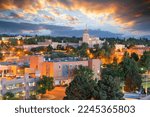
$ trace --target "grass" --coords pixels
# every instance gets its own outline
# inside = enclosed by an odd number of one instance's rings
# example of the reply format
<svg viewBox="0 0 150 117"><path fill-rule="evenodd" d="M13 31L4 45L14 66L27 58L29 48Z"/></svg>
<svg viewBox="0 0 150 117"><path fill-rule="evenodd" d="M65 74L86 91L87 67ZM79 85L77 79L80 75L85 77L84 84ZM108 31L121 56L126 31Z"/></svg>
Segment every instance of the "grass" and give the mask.
<svg viewBox="0 0 150 117"><path fill-rule="evenodd" d="M146 82L143 82L142 85L145 89L146 87ZM150 81L148 82L147 83L147 88L150 87Z"/></svg>
<svg viewBox="0 0 150 117"><path fill-rule="evenodd" d="M143 88L146 88L146 82L144 80L142 83ZM147 83L147 88L149 88L150 86L150 79ZM120 83L122 84L119 86L123 87L124 85L124 83Z"/></svg>

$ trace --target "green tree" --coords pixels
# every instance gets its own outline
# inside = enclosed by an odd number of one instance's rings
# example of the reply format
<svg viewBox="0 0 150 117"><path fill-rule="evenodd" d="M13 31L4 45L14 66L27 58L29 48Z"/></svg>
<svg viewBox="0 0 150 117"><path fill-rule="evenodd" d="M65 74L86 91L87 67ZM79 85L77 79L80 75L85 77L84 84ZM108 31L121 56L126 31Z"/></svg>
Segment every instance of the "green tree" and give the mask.
<svg viewBox="0 0 150 117"><path fill-rule="evenodd" d="M120 85L120 82L123 81L124 81L124 73L121 65L116 62L114 62L111 64L105 65L107 66L103 69L102 70L102 74L101 72L102 76L102 77L106 75L109 75L113 77L114 79L115 77L117 81L118 79L119 84L117 85Z"/></svg>
<svg viewBox="0 0 150 117"><path fill-rule="evenodd" d="M50 44L46 49L47 53L51 54L50 53L52 52L53 48Z"/></svg>
<svg viewBox="0 0 150 117"><path fill-rule="evenodd" d="M3 60L3 55L4 54L0 53L0 60Z"/></svg>
<svg viewBox="0 0 150 117"><path fill-rule="evenodd" d="M103 43L103 44L102 48L98 51L97 51L99 55L98 56L100 55L100 58L105 58L109 59L114 52L115 48L116 47L112 44L108 44L110 43L107 42Z"/></svg>
<svg viewBox="0 0 150 117"><path fill-rule="evenodd" d="M15 99L15 95L13 93L9 92L8 91L5 95L4 93L3 99L6 100L14 100Z"/></svg>
<svg viewBox="0 0 150 117"><path fill-rule="evenodd" d="M37 93L41 94L45 94L47 89L49 91L52 90L54 87L53 83L54 85L54 79L51 77L43 76L37 83Z"/></svg>
<svg viewBox="0 0 150 117"><path fill-rule="evenodd" d="M139 73L139 69L137 63L136 64L135 60L132 59L127 56L125 56L123 60L122 65L123 70L125 79L125 91L131 92L132 91L137 91L135 90L140 89L142 81L141 79L141 75Z"/></svg>
<svg viewBox="0 0 150 117"><path fill-rule="evenodd" d="M69 85L66 90L66 97L65 95L64 99L69 100L88 100L93 98L93 94L95 85L96 85L96 81L92 79L93 75L93 71L90 69L86 67L80 66L79 67L79 68L75 70L75 74L74 74L75 76L73 80Z"/></svg>
<svg viewBox="0 0 150 117"><path fill-rule="evenodd" d="M139 59L138 53L137 55L134 51L132 54L131 52L131 58L135 60L136 61L140 60Z"/></svg>
<svg viewBox="0 0 150 117"><path fill-rule="evenodd" d="M78 76L83 77L83 76L88 79L91 79L92 78L94 74L92 70L87 67L83 66L80 66L74 70L74 76Z"/></svg>
<svg viewBox="0 0 150 117"><path fill-rule="evenodd" d="M141 57L140 62L139 62L141 67L147 70L150 70L150 51L145 51Z"/></svg>
<svg viewBox="0 0 150 117"><path fill-rule="evenodd" d="M101 54L102 56L102 51L99 45L100 44L95 44L93 50L92 47L90 51L94 56L94 58L100 58Z"/></svg>
<svg viewBox="0 0 150 117"><path fill-rule="evenodd" d="M74 79L69 85L66 90L66 96L63 98L66 100L89 100L93 98L94 87L96 84L96 82L94 80L86 78L87 77L81 76L83 77L79 76L76 76Z"/></svg>
<svg viewBox="0 0 150 117"><path fill-rule="evenodd" d="M87 51L88 47L88 44L87 43L83 43L82 45L77 48L77 55L81 57L88 57Z"/></svg>
<svg viewBox="0 0 150 117"><path fill-rule="evenodd" d="M148 88L147 89L147 94L150 95L150 87Z"/></svg>
<svg viewBox="0 0 150 117"><path fill-rule="evenodd" d="M46 48L44 46L40 46L40 47L31 48L31 51L34 52L44 52L42 53L46 52Z"/></svg>
<svg viewBox="0 0 150 117"><path fill-rule="evenodd" d="M121 91L120 85L118 85L113 77L109 75L106 75L102 77L102 80L99 80L97 86L95 87L94 94L94 99L99 100L122 100L123 98L123 93Z"/></svg>

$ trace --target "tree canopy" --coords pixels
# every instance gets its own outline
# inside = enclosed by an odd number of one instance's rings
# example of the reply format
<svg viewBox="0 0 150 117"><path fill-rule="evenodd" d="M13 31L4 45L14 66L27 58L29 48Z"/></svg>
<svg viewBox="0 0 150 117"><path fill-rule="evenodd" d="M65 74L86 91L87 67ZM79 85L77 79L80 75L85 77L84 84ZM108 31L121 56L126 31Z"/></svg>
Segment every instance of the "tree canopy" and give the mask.
<svg viewBox="0 0 150 117"><path fill-rule="evenodd" d="M99 100L119 100L123 99L123 93L121 91L120 85L118 85L115 79L116 78L111 77L113 76L108 75L104 75L102 78L102 80L99 80L96 87L95 86L94 99Z"/></svg>
<svg viewBox="0 0 150 117"><path fill-rule="evenodd" d="M125 79L125 91L132 92L130 91L135 91L139 89L140 89L142 81L141 78L141 74L140 76L138 65L135 61L135 60L130 58L126 55L123 60L122 65L123 70Z"/></svg>
<svg viewBox="0 0 150 117"><path fill-rule="evenodd" d="M47 89L49 91L52 90L54 87L54 79L51 77L43 76L37 83L37 93L41 94L45 94Z"/></svg>

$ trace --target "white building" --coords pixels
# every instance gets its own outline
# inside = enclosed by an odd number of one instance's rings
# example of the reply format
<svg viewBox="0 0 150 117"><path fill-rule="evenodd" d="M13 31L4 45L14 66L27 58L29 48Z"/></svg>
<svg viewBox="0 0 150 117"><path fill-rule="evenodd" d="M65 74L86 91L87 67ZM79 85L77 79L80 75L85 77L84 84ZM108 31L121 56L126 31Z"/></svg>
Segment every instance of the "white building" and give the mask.
<svg viewBox="0 0 150 117"><path fill-rule="evenodd" d="M133 47L140 48L145 48L145 45L136 45Z"/></svg>
<svg viewBox="0 0 150 117"><path fill-rule="evenodd" d="M96 44L99 44L99 46L103 46L102 45L105 41L100 40L99 37L90 37L89 32L88 34L88 30L87 27L84 31L83 35L83 39L82 42L85 43L86 43L90 46L88 47L92 47Z"/></svg>
<svg viewBox="0 0 150 117"><path fill-rule="evenodd" d="M121 44L115 44L115 48L116 50L120 50L120 51L126 48L125 45Z"/></svg>
<svg viewBox="0 0 150 117"><path fill-rule="evenodd" d="M23 76L25 77L17 77L13 79L1 78L0 79L0 99L2 99L3 95L4 95L8 92L14 93L16 98L24 99L28 99L30 95L35 95L36 83L39 79L40 78L31 78L27 75Z"/></svg>
<svg viewBox="0 0 150 117"><path fill-rule="evenodd" d="M39 79L40 75L38 70L34 70L30 68L25 68L25 71L23 75L20 74L21 70L18 69L17 66L13 65L0 65L0 98L1 100L3 96L8 92L10 92L14 94L16 98L23 99L28 99L31 95L35 95L36 85L36 83Z"/></svg>

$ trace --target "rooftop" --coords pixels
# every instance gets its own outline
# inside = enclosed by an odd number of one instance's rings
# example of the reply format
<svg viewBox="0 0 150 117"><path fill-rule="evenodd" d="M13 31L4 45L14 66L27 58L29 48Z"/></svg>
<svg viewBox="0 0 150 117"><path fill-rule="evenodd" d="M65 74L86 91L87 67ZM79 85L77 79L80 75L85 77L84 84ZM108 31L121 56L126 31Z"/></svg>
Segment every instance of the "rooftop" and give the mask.
<svg viewBox="0 0 150 117"><path fill-rule="evenodd" d="M82 59L78 57L67 57L59 58L51 59L49 56L47 59L46 57L44 61L49 62L68 62L81 61L87 61L89 59L87 58L82 58Z"/></svg>

